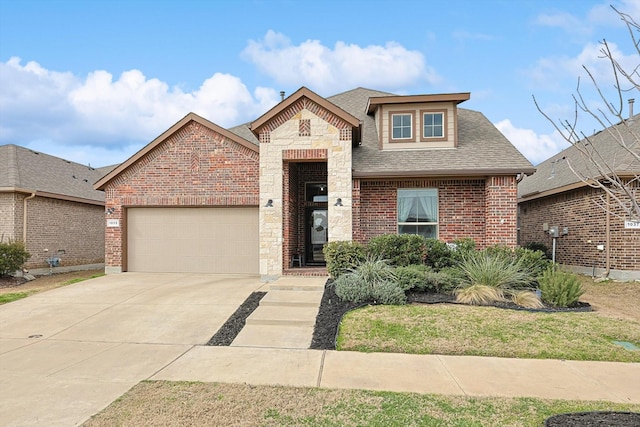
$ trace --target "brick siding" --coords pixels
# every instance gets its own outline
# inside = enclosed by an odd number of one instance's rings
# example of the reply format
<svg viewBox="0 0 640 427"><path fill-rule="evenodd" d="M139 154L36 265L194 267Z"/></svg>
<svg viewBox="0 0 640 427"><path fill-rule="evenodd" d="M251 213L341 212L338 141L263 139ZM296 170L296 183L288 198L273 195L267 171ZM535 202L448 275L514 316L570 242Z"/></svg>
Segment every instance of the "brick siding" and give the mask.
<svg viewBox="0 0 640 427"><path fill-rule="evenodd" d="M546 197L519 203L520 219L520 245L525 245L532 242L544 243L551 250L554 239L542 228L545 223L549 226L558 226L561 233L564 227L568 227L568 235L557 238L556 261L563 264L575 266L606 268L606 252L597 250L597 245L606 245L606 211L596 205L595 201L600 202L601 190L585 187ZM624 216L617 205L612 204L612 213L610 217L610 268L616 270L640 270L640 230L624 229Z"/></svg>
<svg viewBox="0 0 640 427"><path fill-rule="evenodd" d="M191 121L140 159L110 182L105 189L106 208L116 208L110 218L121 220L121 227L106 227L106 267L122 267L126 245L126 217L123 213L124 207L150 206L257 206L259 198L259 157L258 153L233 141L194 121Z"/></svg>
<svg viewBox="0 0 640 427"><path fill-rule="evenodd" d="M366 242L371 238L382 234L397 233L397 188L438 188L439 210L439 239L448 242L462 238L472 238L480 248L495 244L516 245L516 207L515 176L503 180L485 179L449 179L393 180L354 180L354 187L354 218L354 230L353 237L355 241ZM497 218L489 218L488 215L501 215Z"/></svg>

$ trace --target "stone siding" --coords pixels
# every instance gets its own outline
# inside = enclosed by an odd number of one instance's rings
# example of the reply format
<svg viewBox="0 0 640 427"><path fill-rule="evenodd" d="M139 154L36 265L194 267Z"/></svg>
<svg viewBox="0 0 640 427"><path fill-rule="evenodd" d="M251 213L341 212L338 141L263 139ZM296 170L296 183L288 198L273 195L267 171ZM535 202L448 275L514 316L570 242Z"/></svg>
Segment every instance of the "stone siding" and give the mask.
<svg viewBox="0 0 640 427"><path fill-rule="evenodd" d="M268 280L282 275L284 264L283 258L294 248L295 242L284 242L283 237L291 238L294 230L285 230L285 226L293 224L291 217L285 218L285 213L291 211L285 206L291 199L289 195L285 196L284 188L291 194L291 170L287 163L318 161L328 163L326 176L328 191L328 219L329 241L340 240L351 240L352 231L351 220L351 133L348 124L307 99L303 98L275 117L260 130L260 272L264 279ZM342 198L342 206L334 206L336 198ZM273 201L273 207L265 207L269 199Z"/></svg>

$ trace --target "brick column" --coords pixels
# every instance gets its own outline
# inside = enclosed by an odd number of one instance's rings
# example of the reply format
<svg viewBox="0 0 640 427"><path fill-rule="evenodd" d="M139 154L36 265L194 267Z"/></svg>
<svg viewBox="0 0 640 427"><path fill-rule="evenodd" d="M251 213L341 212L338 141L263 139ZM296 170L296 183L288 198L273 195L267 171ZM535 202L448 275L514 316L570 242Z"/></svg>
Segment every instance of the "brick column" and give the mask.
<svg viewBox="0 0 640 427"><path fill-rule="evenodd" d="M500 245L505 245L509 247L515 247L517 243L517 186L515 176L493 176L487 178L485 184L485 216L486 220L485 233L485 246Z"/></svg>

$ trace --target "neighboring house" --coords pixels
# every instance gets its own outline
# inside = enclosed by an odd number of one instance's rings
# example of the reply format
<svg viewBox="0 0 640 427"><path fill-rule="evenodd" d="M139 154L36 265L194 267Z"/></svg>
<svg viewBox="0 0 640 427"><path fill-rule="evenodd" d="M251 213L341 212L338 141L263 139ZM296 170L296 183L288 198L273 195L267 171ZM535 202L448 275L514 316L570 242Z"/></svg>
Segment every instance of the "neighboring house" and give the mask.
<svg viewBox="0 0 640 427"><path fill-rule="evenodd" d="M23 241L31 256L25 267L29 269L50 267L46 259L60 258L59 267L93 266L100 269L104 262L104 193L93 189L93 184L113 167L96 169L15 145L2 145L0 149L0 238L4 241L16 240Z"/></svg>
<svg viewBox="0 0 640 427"><path fill-rule="evenodd" d="M614 278L640 278L640 229L630 228L631 224L624 222L639 218L629 218L620 206L611 199L607 199L606 193L600 189L593 188L578 178L577 174L598 179L602 174L594 169L593 163L583 156L576 146L572 146L538 165L536 173L523 179L519 185L519 243L524 246L532 242L544 243L551 251L553 247L552 233L557 227L558 235L556 242L556 261L577 271L592 275L604 275ZM636 141L632 149L640 153L640 143L636 140L640 132L640 116L636 116L624 123L619 123L579 142L580 146L592 153L595 160L602 165L606 165L620 177L627 180L640 175L640 162L630 153L622 149L613 137L615 135L623 138L629 143ZM626 125L635 133L636 137L631 137ZM640 194L640 187L636 181L636 194Z"/></svg>
<svg viewBox="0 0 640 427"><path fill-rule="evenodd" d="M106 228L106 272L139 271L254 273L268 280L291 272L292 259L302 258L304 266L323 264L322 246L328 241L364 241L384 233L417 233L447 242L471 236L480 247L496 244L516 246L517 175L534 173L534 168L480 112L457 108L470 97L469 93L403 96L359 88L326 99L303 87L251 123L226 130L196 115L190 113L95 185L106 193L106 208L113 209L111 226Z"/></svg>

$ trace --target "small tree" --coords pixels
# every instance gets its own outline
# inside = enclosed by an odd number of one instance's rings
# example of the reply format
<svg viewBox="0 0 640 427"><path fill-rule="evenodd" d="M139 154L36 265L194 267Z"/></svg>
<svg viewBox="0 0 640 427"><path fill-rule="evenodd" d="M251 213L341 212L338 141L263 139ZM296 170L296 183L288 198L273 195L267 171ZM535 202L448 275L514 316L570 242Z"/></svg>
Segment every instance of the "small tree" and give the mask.
<svg viewBox="0 0 640 427"><path fill-rule="evenodd" d="M602 58L609 62L614 80L615 100L609 100L600 83L589 69L583 65L591 84L604 104L603 108L595 108L588 103L583 94L579 78L576 91L573 97L575 114L572 120L561 120L557 122L548 116L541 108L534 96L534 102L539 112L548 120L567 142L577 149L583 160L563 158L571 170L582 182L604 192L597 204L602 208L614 213L608 198L622 209L623 215L640 220L640 134L637 126L633 126L633 117L625 119L626 103L624 99L627 94L640 91L640 63L630 68L625 68L616 58L608 42L604 39L600 42ZM582 113L594 119L602 128L615 144L615 153L594 144L594 135L588 136L581 130L578 122ZM638 37L640 26L630 15L621 12L611 6L625 24L627 28L634 48L640 59L640 41Z"/></svg>
<svg viewBox="0 0 640 427"><path fill-rule="evenodd" d="M27 251L23 243L19 241L12 241L4 242L0 239L0 277L9 275L20 269L31 256Z"/></svg>

